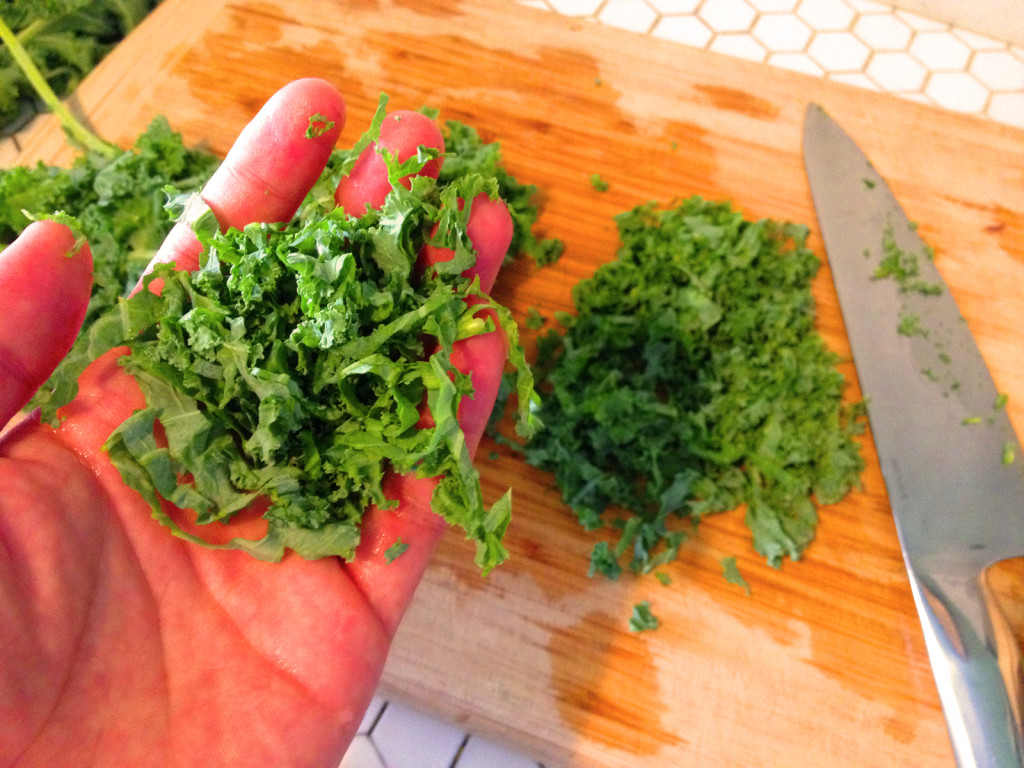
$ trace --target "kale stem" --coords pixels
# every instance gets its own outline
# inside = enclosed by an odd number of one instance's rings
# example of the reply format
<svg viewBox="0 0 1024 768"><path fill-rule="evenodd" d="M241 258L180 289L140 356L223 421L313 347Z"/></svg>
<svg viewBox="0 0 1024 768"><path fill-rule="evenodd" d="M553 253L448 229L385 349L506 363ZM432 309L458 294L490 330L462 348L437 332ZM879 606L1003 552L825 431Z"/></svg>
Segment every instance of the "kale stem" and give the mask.
<svg viewBox="0 0 1024 768"><path fill-rule="evenodd" d="M0 41L6 45L12 58L23 72L31 85L42 100L57 117L69 136L82 147L88 151L94 151L108 157L115 157L119 152L118 148L104 141L89 130L75 118L60 100L50 86L10 27L0 17Z"/></svg>
<svg viewBox="0 0 1024 768"><path fill-rule="evenodd" d="M20 43L24 46L43 29L45 28L47 22L41 18L33 21L17 33L17 37Z"/></svg>

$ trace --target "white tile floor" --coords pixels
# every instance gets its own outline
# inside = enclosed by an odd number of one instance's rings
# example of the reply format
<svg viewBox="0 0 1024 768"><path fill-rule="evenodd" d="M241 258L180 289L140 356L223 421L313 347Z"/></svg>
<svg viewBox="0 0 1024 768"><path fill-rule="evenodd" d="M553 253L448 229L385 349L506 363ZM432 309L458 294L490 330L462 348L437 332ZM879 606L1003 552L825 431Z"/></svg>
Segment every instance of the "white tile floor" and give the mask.
<svg viewBox="0 0 1024 768"><path fill-rule="evenodd" d="M1024 48L870 0L512 0L554 12L734 56L889 93L952 110L981 115L1006 124L1024 128ZM1024 29L1024 10L1016 25ZM984 0L973 0L973 4L984 7ZM958 13L966 14L961 2Z"/></svg>
<svg viewBox="0 0 1024 768"><path fill-rule="evenodd" d="M903 11L873 0L507 0L610 26L839 81L952 110L970 113L1018 127L1024 127L1024 48ZM538 762L401 703L377 698L339 768L537 768ZM962 18L966 12L962 4L957 10ZM968 0L982 6L985 0Z"/></svg>
<svg viewBox="0 0 1024 768"><path fill-rule="evenodd" d="M466 734L460 729L435 717L396 701L386 701L375 697L361 724L358 735L338 768L538 768L538 763L499 744L479 736Z"/></svg>

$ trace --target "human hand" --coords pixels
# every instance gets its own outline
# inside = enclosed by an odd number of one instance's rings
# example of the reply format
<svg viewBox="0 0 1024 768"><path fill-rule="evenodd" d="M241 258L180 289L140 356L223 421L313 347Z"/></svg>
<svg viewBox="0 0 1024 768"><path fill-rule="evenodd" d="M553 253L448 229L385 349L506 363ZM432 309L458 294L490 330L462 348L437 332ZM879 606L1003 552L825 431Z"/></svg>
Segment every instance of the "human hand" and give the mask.
<svg viewBox="0 0 1024 768"><path fill-rule="evenodd" d="M430 510L433 480L391 476L388 491L400 504L392 511L368 510L356 559L307 561L292 555L272 565L238 551L207 550L174 537L150 516L149 505L125 485L100 448L111 431L144 402L136 382L117 365L117 350L94 362L80 378L80 392L56 430L27 418L0 436L0 649L0 765L230 766L235 765L337 766L374 691L394 632L445 526ZM59 223L37 222L0 255L0 427L14 417L71 346L88 301L91 261L87 245L74 253L74 236ZM245 130L202 194L223 227L288 220L320 173L341 131L346 110L339 94L323 80L301 80L282 88ZM459 419L471 447L476 446L493 403L505 358L505 340L495 332L459 342L452 359L473 375L475 398L463 401ZM504 254L506 210L499 204L469 232L480 257L477 268L485 291L494 280ZM178 225L156 258L194 269L200 249L189 228ZM260 529L255 515L229 526L203 526L204 538L228 538ZM373 202L373 184L339 192L338 203ZM309 116L319 112L335 125L318 136L305 137ZM399 537L410 546L401 557L387 564L384 551Z"/></svg>

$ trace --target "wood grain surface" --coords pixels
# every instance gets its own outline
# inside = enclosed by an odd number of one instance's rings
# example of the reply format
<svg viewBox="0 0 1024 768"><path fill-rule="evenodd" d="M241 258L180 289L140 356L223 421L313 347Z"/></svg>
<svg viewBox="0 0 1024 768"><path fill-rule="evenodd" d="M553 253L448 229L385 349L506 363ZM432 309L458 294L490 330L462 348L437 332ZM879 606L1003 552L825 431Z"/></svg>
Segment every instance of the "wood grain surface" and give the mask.
<svg viewBox="0 0 1024 768"><path fill-rule="evenodd" d="M731 201L749 217L787 218L817 228L800 154L802 116L808 100L820 103L861 143L929 242L1008 403L1018 435L1024 426L1024 132L874 93L571 20L509 3L480 0L286 0L244 3L221 0L168 0L82 84L73 103L102 135L126 146L159 112L187 139L223 155L242 126L275 89L297 76L325 76L346 94L350 117L341 142L350 145L364 129L383 90L394 108L431 106L501 142L510 173L543 189L542 231L567 243L562 260L542 270L521 259L503 274L494 293L522 319L531 307L546 315L570 308L570 288L613 257L618 243L612 216L650 199L665 203L694 194ZM650 579L592 580L585 575L594 535L583 533L546 474L531 469L506 450L484 442L479 464L491 498L513 486L514 519L506 538L512 559L483 580L472 566L472 548L454 532L445 539L395 642L383 679L384 690L533 754L547 765L610 768L683 766L952 768L953 760L870 434L862 490L822 512L818 536L802 560L771 569L752 551L740 510L708 519L669 570L671 586ZM72 155L52 121L43 119L21 138L21 152L0 155L0 162L67 162ZM834 350L850 355L827 266L814 283L821 332ZM648 599L662 626L655 632L629 633L626 623L633 603ZM753 590L749 596L723 578L719 561L733 555ZM1004 578L1010 609L1020 615L1020 575ZM844 363L852 400L860 397L851 364ZM610 183L605 193L590 187L595 172Z"/></svg>

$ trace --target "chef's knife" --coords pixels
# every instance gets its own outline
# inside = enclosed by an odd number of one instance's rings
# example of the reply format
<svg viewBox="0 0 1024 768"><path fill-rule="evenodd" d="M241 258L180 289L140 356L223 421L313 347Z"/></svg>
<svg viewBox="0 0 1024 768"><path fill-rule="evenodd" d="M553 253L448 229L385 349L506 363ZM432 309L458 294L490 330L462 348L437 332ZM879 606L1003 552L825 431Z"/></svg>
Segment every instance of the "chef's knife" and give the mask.
<svg viewBox="0 0 1024 768"><path fill-rule="evenodd" d="M803 151L808 179L853 356L939 694L958 766L1024 766L1022 730L1022 674L1020 657L1009 629L985 588L985 570L998 561L1024 554L1024 455L989 372L933 258L880 175L843 129L816 104L806 108Z"/></svg>

